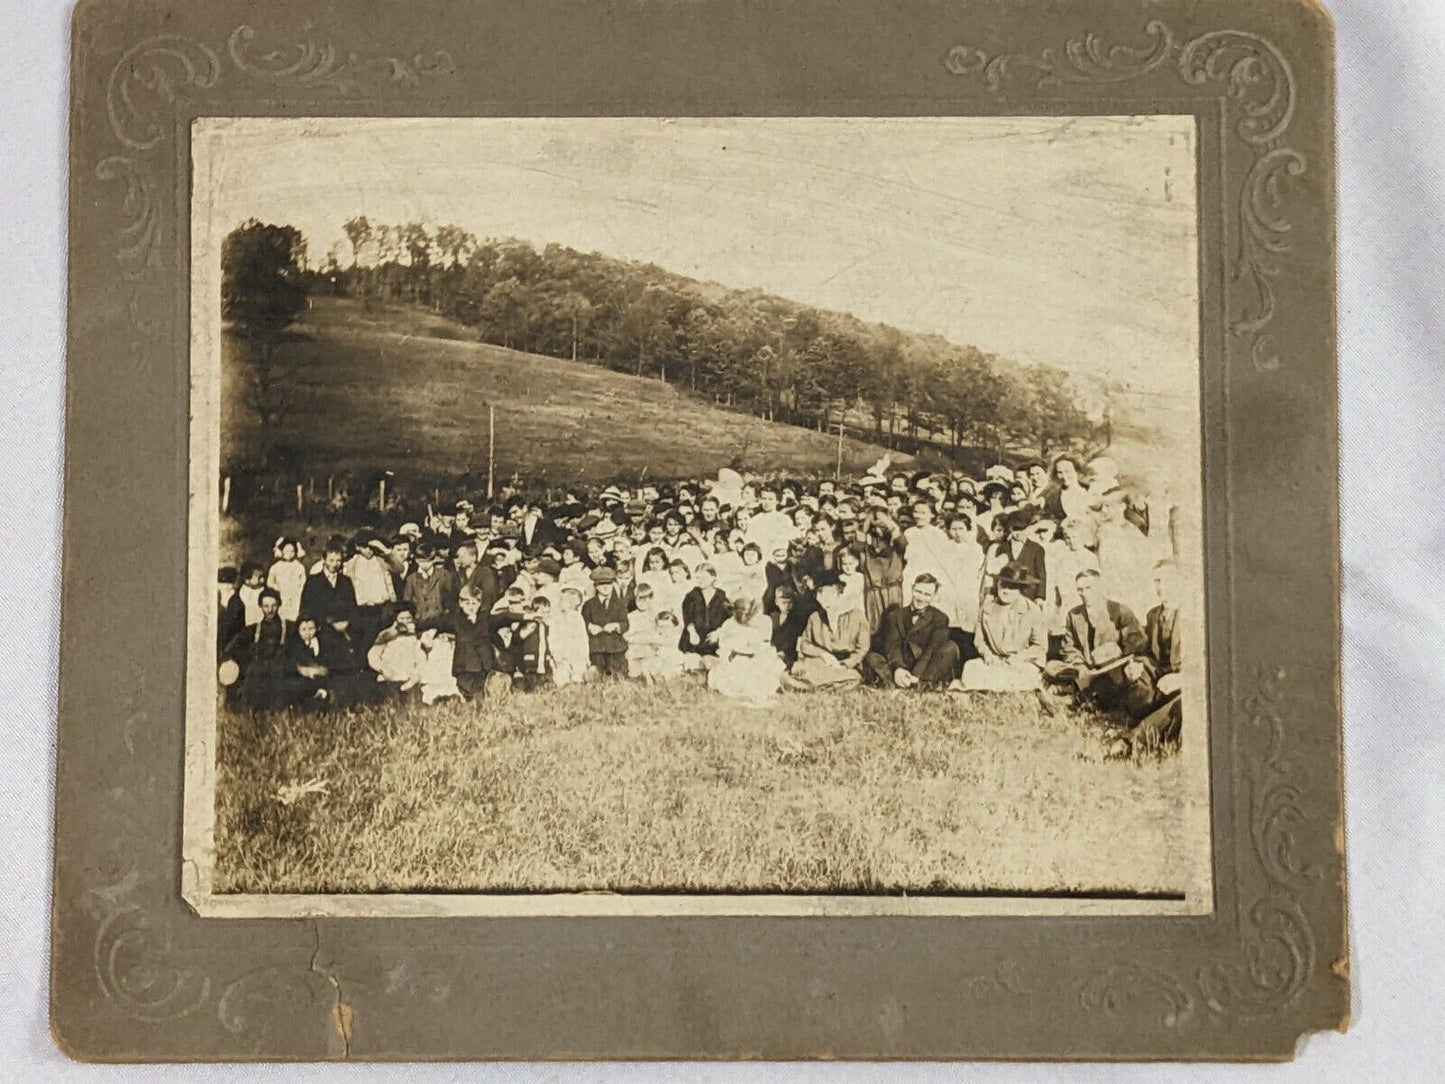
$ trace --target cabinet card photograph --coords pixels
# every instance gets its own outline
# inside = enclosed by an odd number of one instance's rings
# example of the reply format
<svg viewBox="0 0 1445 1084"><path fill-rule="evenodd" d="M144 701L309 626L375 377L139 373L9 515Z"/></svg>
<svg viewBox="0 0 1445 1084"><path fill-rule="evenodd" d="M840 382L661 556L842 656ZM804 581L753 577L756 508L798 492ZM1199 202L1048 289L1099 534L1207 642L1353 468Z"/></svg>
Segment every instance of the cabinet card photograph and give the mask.
<svg viewBox="0 0 1445 1084"><path fill-rule="evenodd" d="M191 484L184 894L202 915L1201 914L1213 910L1204 604L1197 138L1192 115L1044 118L199 118L192 127Z"/></svg>

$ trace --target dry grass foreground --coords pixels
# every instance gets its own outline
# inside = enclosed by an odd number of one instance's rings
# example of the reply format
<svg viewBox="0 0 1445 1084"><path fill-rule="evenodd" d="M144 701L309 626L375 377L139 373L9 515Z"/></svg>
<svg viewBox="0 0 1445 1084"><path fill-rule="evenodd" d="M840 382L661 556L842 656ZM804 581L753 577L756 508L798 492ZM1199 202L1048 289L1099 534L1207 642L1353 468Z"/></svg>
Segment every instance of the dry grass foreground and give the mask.
<svg viewBox="0 0 1445 1084"><path fill-rule="evenodd" d="M1137 762L1107 760L1102 720L1066 713L1050 718L1026 695L785 694L774 709L747 709L688 682L666 687L620 684L588 685L476 703L394 704L335 715L219 716L215 885L217 893L572 890L931 893L952 892L1174 892L1187 882L1181 757Z"/></svg>

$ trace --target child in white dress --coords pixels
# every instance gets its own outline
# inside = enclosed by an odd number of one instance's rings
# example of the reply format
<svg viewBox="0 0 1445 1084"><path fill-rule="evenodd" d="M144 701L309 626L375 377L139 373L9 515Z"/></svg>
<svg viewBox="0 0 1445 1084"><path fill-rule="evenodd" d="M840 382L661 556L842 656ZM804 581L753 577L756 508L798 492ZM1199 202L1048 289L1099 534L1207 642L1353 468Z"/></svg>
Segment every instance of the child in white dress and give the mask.
<svg viewBox="0 0 1445 1084"><path fill-rule="evenodd" d="M708 686L717 692L755 707L768 706L776 702L779 683L785 668L783 660L771 643L772 623L764 614L759 599L743 598L733 603L733 616L720 627L718 635L718 662L708 673Z"/></svg>
<svg viewBox="0 0 1445 1084"><path fill-rule="evenodd" d="M298 619L301 594L307 577L307 571L300 558L303 554L299 543L293 539L284 537L277 540L273 548L274 561L267 574L267 585L279 594L281 601L279 613L284 620L294 622Z"/></svg>
<svg viewBox="0 0 1445 1084"><path fill-rule="evenodd" d="M581 614L582 592L574 586L564 586L559 591L560 608L550 618L548 624L550 653L553 683L557 686L581 683L585 678L589 661L588 636L586 626Z"/></svg>

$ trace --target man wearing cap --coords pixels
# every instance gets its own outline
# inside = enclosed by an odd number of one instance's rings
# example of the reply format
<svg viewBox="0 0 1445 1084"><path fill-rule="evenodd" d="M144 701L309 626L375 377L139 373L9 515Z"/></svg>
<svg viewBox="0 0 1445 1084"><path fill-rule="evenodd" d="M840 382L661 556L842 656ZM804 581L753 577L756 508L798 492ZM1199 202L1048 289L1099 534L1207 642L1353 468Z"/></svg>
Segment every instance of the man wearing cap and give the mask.
<svg viewBox="0 0 1445 1084"><path fill-rule="evenodd" d="M581 611L589 636L589 655L591 663L601 677L624 677L628 675L626 634L629 626L627 604L616 591L617 574L613 568L604 565L593 570L591 576L594 594L583 602Z"/></svg>
<svg viewBox="0 0 1445 1084"><path fill-rule="evenodd" d="M939 583L931 574L924 573L914 581L909 604L891 606L884 614L878 638L878 648L864 659L864 675L871 684L907 689L939 689L953 679L959 656L959 649L950 638L947 615L932 605Z"/></svg>
<svg viewBox="0 0 1445 1084"><path fill-rule="evenodd" d="M634 605L636 586L637 559L634 546L630 537L625 534L618 534L612 541L612 545L608 558L608 563L617 574L615 589L630 609ZM560 565L556 574L560 576ZM554 613L557 608L554 600Z"/></svg>
<svg viewBox="0 0 1445 1084"><path fill-rule="evenodd" d="M1028 596L1028 588L1035 586L1032 572L1026 566L1008 565L996 578L993 588L980 606L975 641L977 657L964 663L961 680L953 687L968 690L1003 691L1027 691L1039 689L1048 646L1047 620L1042 603Z"/></svg>
<svg viewBox="0 0 1445 1084"><path fill-rule="evenodd" d="M415 524L409 523L404 525L392 539L391 544L384 555L392 580L394 597L399 599L404 591L406 579L414 569L412 550L414 540L421 537L421 529Z"/></svg>
<svg viewBox="0 0 1445 1084"><path fill-rule="evenodd" d="M435 550L429 543L424 542L416 547L416 568L406 582L403 599L413 608L416 625L422 631L447 626L458 591L455 573L442 565Z"/></svg>
<svg viewBox="0 0 1445 1084"><path fill-rule="evenodd" d="M1047 591L1047 553L1041 544L1028 535L1036 516L1026 508L1006 513L997 522L1003 525L1005 537L997 544L997 551L1006 565L1020 566L1030 572L1026 594L1036 600L1043 600Z"/></svg>

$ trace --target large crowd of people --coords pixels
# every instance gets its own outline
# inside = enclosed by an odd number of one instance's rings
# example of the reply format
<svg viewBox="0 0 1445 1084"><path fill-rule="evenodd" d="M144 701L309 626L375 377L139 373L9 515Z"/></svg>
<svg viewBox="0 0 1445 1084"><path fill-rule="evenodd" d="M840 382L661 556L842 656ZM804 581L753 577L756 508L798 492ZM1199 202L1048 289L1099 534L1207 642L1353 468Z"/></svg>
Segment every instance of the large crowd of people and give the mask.
<svg viewBox="0 0 1445 1084"><path fill-rule="evenodd" d="M229 705L239 710L334 709L387 698L479 700L592 681L695 682L749 705L766 706L780 696L868 686L947 694L1033 693L1050 714L1075 701L1118 715L1147 746L1178 740L1181 648L1176 511L1122 487L1114 461L1060 455L1051 462L991 467L978 480L961 474L890 472L887 458L850 480L748 479L726 468L707 481L570 491L551 503L510 491L493 504L460 501L412 520L331 537L307 554L300 538L276 538L267 559L219 570L219 676Z"/></svg>

